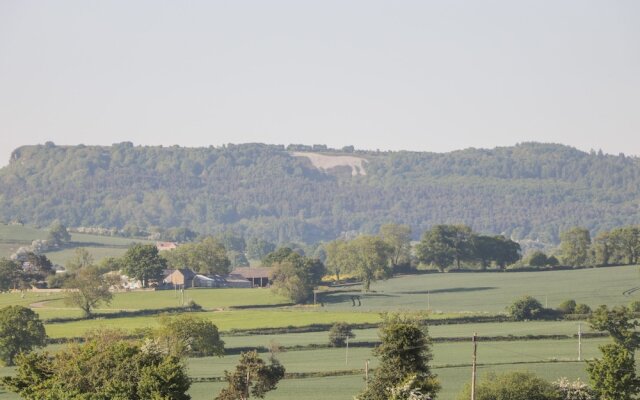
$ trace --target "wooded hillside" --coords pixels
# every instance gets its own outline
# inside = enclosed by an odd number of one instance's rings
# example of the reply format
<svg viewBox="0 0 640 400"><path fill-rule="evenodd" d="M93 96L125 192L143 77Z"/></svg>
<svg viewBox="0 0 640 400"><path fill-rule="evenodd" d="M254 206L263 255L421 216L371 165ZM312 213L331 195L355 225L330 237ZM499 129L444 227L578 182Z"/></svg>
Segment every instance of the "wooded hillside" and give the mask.
<svg viewBox="0 0 640 400"><path fill-rule="evenodd" d="M436 223L464 223L477 231L556 243L560 231L578 225L591 229L593 233L619 226L639 223L640 160L632 157L587 153L562 145L529 143L489 150L469 149L447 153L409 152L368 152L326 149L322 146L288 146L249 144L202 148L160 147L142 147L127 142L109 146L57 146L52 143L18 148L12 154L10 164L0 170L0 217L7 222L15 220L45 226L58 219L69 226L97 226L121 228L131 223L139 226L188 227L203 233L214 233L226 230L279 242L296 240L308 242L332 239L344 233L373 232L386 221L412 225L415 238ZM314 151L325 155L363 158L364 174L347 165L325 170L314 166L308 157L293 156L292 151Z"/></svg>

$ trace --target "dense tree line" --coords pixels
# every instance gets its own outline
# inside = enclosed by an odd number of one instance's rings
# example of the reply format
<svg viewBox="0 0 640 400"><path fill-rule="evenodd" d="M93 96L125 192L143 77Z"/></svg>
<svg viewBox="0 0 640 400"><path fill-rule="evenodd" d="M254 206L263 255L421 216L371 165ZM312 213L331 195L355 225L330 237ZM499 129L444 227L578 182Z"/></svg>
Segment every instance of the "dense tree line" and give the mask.
<svg viewBox="0 0 640 400"><path fill-rule="evenodd" d="M530 143L488 150L470 149L443 154L420 152L362 152L353 150L331 153L363 157L367 160L366 175L352 176L349 168L336 168L325 173L313 167L306 158L294 157L282 146L251 144L203 148L157 147L137 147L128 142L109 146L57 146L49 142L44 145L20 147L14 151L9 165L0 170L0 217L6 221L17 219L44 227L56 219L69 226L117 228L128 232L153 232L157 227L177 229L166 233L166 238L190 239L193 231L214 234L230 230L243 237L255 237L281 244L291 241L313 243L351 233L373 233L388 220L410 225L413 232L422 232L438 224L464 223L476 230L518 239L525 238L558 244L560 232L579 224L596 233L622 225L640 224L635 202L640 190L640 166L636 158L582 152L566 146ZM324 147L315 146L302 150L325 151Z"/></svg>
<svg viewBox="0 0 640 400"><path fill-rule="evenodd" d="M416 249L417 256L421 262L434 265L442 271L453 265L459 270L462 263L479 264L481 268L485 269L493 264L502 269L517 261L521 258L521 250L519 244L501 235L495 236L480 235L472 231L470 227L463 225L437 225L424 233Z"/></svg>
<svg viewBox="0 0 640 400"><path fill-rule="evenodd" d="M601 231L593 240L587 228L576 227L562 233L559 254L561 262L565 265L576 266L588 266L629 265L638 264L640 255L640 226L622 226L609 231Z"/></svg>

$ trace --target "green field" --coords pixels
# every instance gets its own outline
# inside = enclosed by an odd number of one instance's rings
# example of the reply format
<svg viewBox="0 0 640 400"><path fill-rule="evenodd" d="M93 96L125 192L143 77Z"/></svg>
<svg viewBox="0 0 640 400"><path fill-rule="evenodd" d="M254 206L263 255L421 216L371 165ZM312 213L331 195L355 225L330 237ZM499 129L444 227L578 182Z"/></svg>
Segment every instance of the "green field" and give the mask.
<svg viewBox="0 0 640 400"><path fill-rule="evenodd" d="M350 296L359 295L361 299L361 306L355 308L368 311L383 311L403 309L425 309L429 306L433 310L447 312L477 312L500 313L515 299L524 295L531 295L550 307L554 307L563 301L569 299L595 307L601 304L626 305L632 300L640 298L640 293L635 298L622 294L625 290L640 286L640 277L637 266L615 267L575 270L539 272L481 273L438 273L419 275L408 275L374 283L371 287L372 293L362 294L356 291L324 295L322 299L328 309L354 309Z"/></svg>
<svg viewBox="0 0 640 400"><path fill-rule="evenodd" d="M127 248L134 242L149 243L153 243L147 240L76 233L72 233L70 245L64 249L45 252L47 256L53 263L65 265L68 260L72 258L75 248L80 247L86 248L88 252L92 255L95 261L99 261L104 258L109 257L117 257L123 255ZM30 245L33 240L40 239L46 239L48 233L46 229L37 229L32 227L16 225L8 225L0 224L0 257L8 257L16 251L19 247Z"/></svg>
<svg viewBox="0 0 640 400"><path fill-rule="evenodd" d="M569 297L594 307L600 304L616 305L629 303L639 297L623 295L625 291L640 285L637 266L531 273L455 273L402 276L373 284L373 293L341 292L320 295L323 305L298 307L287 305L286 299L273 295L269 289L192 289L184 292L185 301L193 300L207 311L196 314L214 322L221 330L225 346L231 353L222 358L200 358L187 360L190 375L195 378L222 377L225 371L233 368L238 359L237 348L267 347L275 341L286 349L277 356L289 372L316 373L338 372L346 375L319 378L287 379L281 382L277 390L268 394L266 399L350 399L364 387L363 370L366 359L374 369L377 362L370 347L360 347L357 343L377 341L377 329L354 329L356 335L348 352L343 348L311 347L327 345L328 337L327 331L278 334L251 334L231 333L235 329L251 329L328 324L339 321L354 323L375 323L380 321L380 311L425 312L429 304L433 312L427 315L435 320L478 314L487 315L502 313L513 300L526 294L534 295L543 303L553 307ZM434 340L432 365L443 386L439 400L454 400L470 376L471 347L470 338L475 331L480 339L478 354L480 378L488 371L529 370L551 380L564 376L585 379L584 362L577 362L577 341L574 337L580 322L583 332L591 331L584 321L549 321L448 324L436 320L428 329ZM95 327L113 327L128 330L156 326L158 316L110 319L82 320L64 323L46 323L46 330L51 337L76 337ZM117 293L109 306L99 309L97 313L111 313L117 310L147 310L178 306L182 301L181 293L173 291ZM33 305L42 318L79 316L80 312L65 305L61 293L0 294L0 306L12 304ZM194 400L209 399L224 385L219 382L197 382L190 389ZM598 357L598 345L608 342L608 338L583 338L582 353L584 358ZM555 339L533 339L533 336L560 335L572 337ZM352 307L351 296L360 295L361 306ZM13 395L0 393L0 399L16 399ZM482 340L488 337L503 337L511 340ZM4 368L1 373L11 373L11 369Z"/></svg>

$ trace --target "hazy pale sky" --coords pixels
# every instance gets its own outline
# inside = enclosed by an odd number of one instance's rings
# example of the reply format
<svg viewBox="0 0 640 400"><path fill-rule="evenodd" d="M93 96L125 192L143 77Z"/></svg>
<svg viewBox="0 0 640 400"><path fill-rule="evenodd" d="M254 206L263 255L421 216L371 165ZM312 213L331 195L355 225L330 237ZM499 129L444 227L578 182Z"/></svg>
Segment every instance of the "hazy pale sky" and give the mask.
<svg viewBox="0 0 640 400"><path fill-rule="evenodd" d="M469 147L492 147L526 141L559 142L590 150L640 155L640 0L426 1L276 1L130 1L46 1L0 0L0 165L4 165L14 147L51 140L58 144L106 144L131 140L134 144L200 146L248 142L326 144L335 147L353 144L358 148L445 151Z"/></svg>

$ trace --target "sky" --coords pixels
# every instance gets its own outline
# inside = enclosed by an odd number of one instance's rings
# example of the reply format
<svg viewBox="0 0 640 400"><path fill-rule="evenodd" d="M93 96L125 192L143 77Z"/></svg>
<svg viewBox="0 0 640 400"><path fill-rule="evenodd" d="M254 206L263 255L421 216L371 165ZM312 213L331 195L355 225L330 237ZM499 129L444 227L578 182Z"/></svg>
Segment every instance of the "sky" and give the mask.
<svg viewBox="0 0 640 400"><path fill-rule="evenodd" d="M143 145L209 146L243 142L325 144L335 148L351 144L360 149L435 151L442 152L471 147L489 148L527 141L563 143L583 150L598 149L614 154L640 155L640 2L636 0L428 1L355 1L244 0L222 1L165 1L161 0L55 1L0 0L0 165L5 165L13 148L50 141L60 144L110 144L125 141Z"/></svg>

